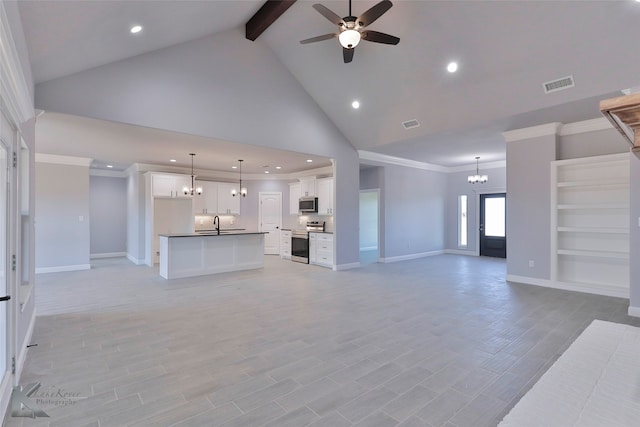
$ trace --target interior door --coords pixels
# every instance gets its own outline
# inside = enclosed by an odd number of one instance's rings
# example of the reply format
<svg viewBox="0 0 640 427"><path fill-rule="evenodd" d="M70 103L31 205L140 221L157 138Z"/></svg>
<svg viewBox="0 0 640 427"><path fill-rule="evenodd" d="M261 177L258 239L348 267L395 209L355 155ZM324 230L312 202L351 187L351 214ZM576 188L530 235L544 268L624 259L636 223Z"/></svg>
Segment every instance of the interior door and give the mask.
<svg viewBox="0 0 640 427"><path fill-rule="evenodd" d="M479 226L480 236L480 255L483 256L506 258L506 193L496 193L494 194L484 194L480 195L480 222Z"/></svg>
<svg viewBox="0 0 640 427"><path fill-rule="evenodd" d="M259 226L260 231L266 232L264 242L264 254L280 254L280 230L282 222L282 193L278 192L261 192L259 195Z"/></svg>

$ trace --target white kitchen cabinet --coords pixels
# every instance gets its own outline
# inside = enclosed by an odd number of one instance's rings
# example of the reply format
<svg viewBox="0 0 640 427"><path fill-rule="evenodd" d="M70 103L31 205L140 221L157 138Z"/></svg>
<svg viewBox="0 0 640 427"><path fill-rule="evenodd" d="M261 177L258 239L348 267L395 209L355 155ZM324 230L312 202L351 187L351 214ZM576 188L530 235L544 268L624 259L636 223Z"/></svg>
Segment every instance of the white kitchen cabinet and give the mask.
<svg viewBox="0 0 640 427"><path fill-rule="evenodd" d="M318 201L318 215L334 215L334 202L333 204L334 196L334 191L333 186L334 182L333 178L323 178L316 181Z"/></svg>
<svg viewBox="0 0 640 427"><path fill-rule="evenodd" d="M215 215L218 211L218 183L207 181L196 181L196 187L202 188L202 195L193 195L193 211L194 215Z"/></svg>
<svg viewBox="0 0 640 427"><path fill-rule="evenodd" d="M321 233L309 232L309 262L312 264L332 268L333 266L334 251L333 248L333 234L327 233Z"/></svg>
<svg viewBox="0 0 640 427"><path fill-rule="evenodd" d="M280 230L280 239L281 237L280 252L281 258L286 259L291 259L291 240L292 234L291 230Z"/></svg>
<svg viewBox="0 0 640 427"><path fill-rule="evenodd" d="M309 176L307 177L303 177L299 178L300 182L300 197L311 197L317 195L316 190L316 176Z"/></svg>
<svg viewBox="0 0 640 427"><path fill-rule="evenodd" d="M232 183L218 183L218 189L217 212L220 215L240 215L240 198L242 197L239 193L239 185ZM231 195L234 188L236 191L236 196Z"/></svg>
<svg viewBox="0 0 640 427"><path fill-rule="evenodd" d="M191 188L191 177L187 175L169 174L152 174L152 197L191 197L191 194L185 195L184 192L184 188Z"/></svg>
<svg viewBox="0 0 640 427"><path fill-rule="evenodd" d="M301 186L299 182L294 183L289 183L289 215L297 215L299 212L299 204L300 192Z"/></svg>
<svg viewBox="0 0 640 427"><path fill-rule="evenodd" d="M551 262L552 280L563 288L628 298L629 292L629 180L629 153L557 161L551 162L552 216L551 220L552 240Z"/></svg>

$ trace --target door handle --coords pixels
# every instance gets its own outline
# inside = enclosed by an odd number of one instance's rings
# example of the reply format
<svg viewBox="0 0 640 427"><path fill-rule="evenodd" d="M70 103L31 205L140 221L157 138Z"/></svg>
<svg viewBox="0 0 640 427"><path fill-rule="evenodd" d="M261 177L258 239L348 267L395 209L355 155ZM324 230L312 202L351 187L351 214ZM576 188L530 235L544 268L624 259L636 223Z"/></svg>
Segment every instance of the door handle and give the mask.
<svg viewBox="0 0 640 427"><path fill-rule="evenodd" d="M8 296L0 297L0 301L7 301L11 299L11 296L7 295Z"/></svg>

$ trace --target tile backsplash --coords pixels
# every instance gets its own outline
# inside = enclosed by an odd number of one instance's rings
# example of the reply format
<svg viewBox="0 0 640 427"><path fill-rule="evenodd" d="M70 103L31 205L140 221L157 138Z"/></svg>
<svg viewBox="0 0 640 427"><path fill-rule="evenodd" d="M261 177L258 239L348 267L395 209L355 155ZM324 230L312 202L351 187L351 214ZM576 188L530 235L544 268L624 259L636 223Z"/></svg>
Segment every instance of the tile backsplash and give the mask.
<svg viewBox="0 0 640 427"><path fill-rule="evenodd" d="M195 215L195 231L210 230L214 229L213 223L214 215ZM238 223L238 218L234 216L226 216L219 216L220 222L220 228L243 228Z"/></svg>

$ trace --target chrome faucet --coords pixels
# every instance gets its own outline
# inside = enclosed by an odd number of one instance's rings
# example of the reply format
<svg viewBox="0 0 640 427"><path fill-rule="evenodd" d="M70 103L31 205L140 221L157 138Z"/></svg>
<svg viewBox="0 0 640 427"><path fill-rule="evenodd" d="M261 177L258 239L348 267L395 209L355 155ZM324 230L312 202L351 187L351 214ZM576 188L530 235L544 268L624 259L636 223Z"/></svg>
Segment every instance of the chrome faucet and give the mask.
<svg viewBox="0 0 640 427"><path fill-rule="evenodd" d="M213 221L213 226L215 227L215 231L216 229L218 236L220 233L220 221L219 216L215 215Z"/></svg>

